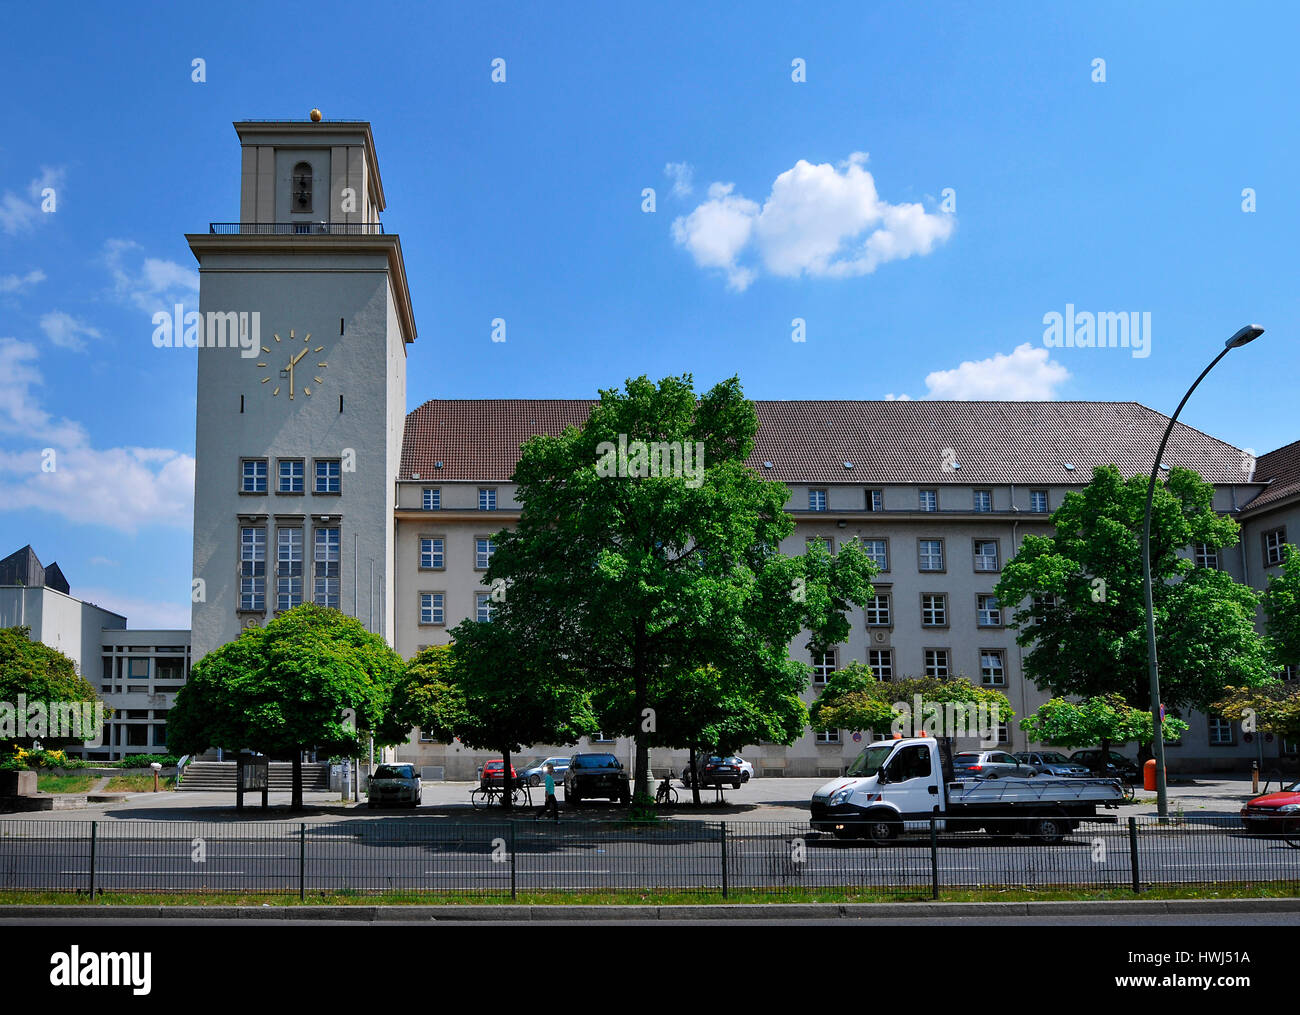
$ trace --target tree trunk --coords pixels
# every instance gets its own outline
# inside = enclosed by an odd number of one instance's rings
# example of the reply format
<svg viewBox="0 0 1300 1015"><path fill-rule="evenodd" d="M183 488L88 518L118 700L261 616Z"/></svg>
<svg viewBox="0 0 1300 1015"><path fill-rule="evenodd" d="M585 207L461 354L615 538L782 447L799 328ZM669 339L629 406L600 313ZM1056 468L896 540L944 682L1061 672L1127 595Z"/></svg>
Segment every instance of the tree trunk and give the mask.
<svg viewBox="0 0 1300 1015"><path fill-rule="evenodd" d="M293 757L291 808L297 810L303 809L302 764L302 753L301 749L295 749Z"/></svg>
<svg viewBox="0 0 1300 1015"><path fill-rule="evenodd" d="M692 791L693 803L697 808L701 805L697 767L697 760L696 749L693 745L689 751L689 775Z"/></svg>
<svg viewBox="0 0 1300 1015"><path fill-rule="evenodd" d="M502 751L503 763L503 783L502 804L504 809L509 810L512 806L511 796L513 789L513 783L510 776L511 768L511 752L507 749Z"/></svg>

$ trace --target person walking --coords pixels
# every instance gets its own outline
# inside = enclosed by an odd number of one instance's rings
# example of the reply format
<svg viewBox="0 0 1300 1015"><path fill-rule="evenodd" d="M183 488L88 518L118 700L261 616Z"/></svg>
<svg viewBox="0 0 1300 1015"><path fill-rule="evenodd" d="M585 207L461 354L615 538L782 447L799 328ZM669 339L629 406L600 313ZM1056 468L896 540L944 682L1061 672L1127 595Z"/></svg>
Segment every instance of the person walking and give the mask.
<svg viewBox="0 0 1300 1015"><path fill-rule="evenodd" d="M558 823L559 817L558 806L554 776L554 764L546 764L544 780L545 794L545 803L542 813L538 817L545 815L553 817Z"/></svg>

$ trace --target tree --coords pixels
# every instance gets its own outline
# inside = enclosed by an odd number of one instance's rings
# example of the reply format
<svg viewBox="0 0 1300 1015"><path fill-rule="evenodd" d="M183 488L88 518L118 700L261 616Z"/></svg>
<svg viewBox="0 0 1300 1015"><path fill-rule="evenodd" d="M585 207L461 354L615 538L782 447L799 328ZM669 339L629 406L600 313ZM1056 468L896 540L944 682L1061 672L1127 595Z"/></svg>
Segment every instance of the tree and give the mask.
<svg viewBox="0 0 1300 1015"><path fill-rule="evenodd" d="M901 724L914 734L928 731L947 738L965 734L949 726L952 720L974 736L981 725L988 731L1002 721L1009 722L1014 715L1009 699L1001 692L991 688L976 686L963 678L944 680L933 677L905 677L895 681L877 681L865 664L854 661L830 676L822 693L808 710L813 728L882 732ZM962 711L949 713L948 705L963 706ZM969 706L976 706L974 715Z"/></svg>
<svg viewBox="0 0 1300 1015"><path fill-rule="evenodd" d="M0 629L0 702L9 707L0 707L0 743L9 748L20 745L29 746L36 739L49 746L70 744L80 740L93 740L98 730L81 728L85 710L77 708L77 736L52 736L51 731L60 706L102 703L93 686L78 674L75 662L63 653L40 642L30 640L30 628L23 625ZM29 726L27 715L23 717L24 736L20 737L16 713L20 694L28 704L40 703L42 721ZM60 730L67 728L61 719L57 724Z"/></svg>
<svg viewBox="0 0 1300 1015"><path fill-rule="evenodd" d="M1262 599L1266 617L1266 631L1270 640L1274 661L1277 667L1300 667L1300 552L1293 544L1283 544L1283 561L1281 571L1270 575Z"/></svg>
<svg viewBox="0 0 1300 1015"><path fill-rule="evenodd" d="M1096 697L1115 693L1149 711L1150 701L1141 552L1141 536L1148 478L1136 475L1126 482L1114 466L1095 468L1092 482L1081 492L1070 492L1052 519L1057 534L1049 537L1026 535L1020 552L1006 566L994 595L1011 610L1018 644L1025 646L1024 673L1040 688L1059 696ZM1265 645L1254 628L1258 595L1220 570L1196 567L1177 551L1197 542L1221 549L1236 544L1240 530L1235 520L1218 515L1212 508L1213 487L1189 470L1173 468L1166 484L1157 484L1152 510L1151 567L1162 697L1169 708L1207 708L1229 683L1257 686L1269 678Z"/></svg>
<svg viewBox="0 0 1300 1015"><path fill-rule="evenodd" d="M394 720L390 699L404 664L380 635L367 632L360 622L335 610L306 603L275 618L264 628L251 628L195 663L189 681L179 692L168 717L170 746L181 753L197 753L212 747L248 749L272 756L289 754L293 762L292 807L303 807L301 753L313 747L344 756L364 751L362 732L370 732L378 744L401 743L406 733Z"/></svg>
<svg viewBox="0 0 1300 1015"><path fill-rule="evenodd" d="M646 774L653 735L646 722L667 723L678 706L666 693L672 682L711 664L731 689L748 688L752 699L782 705L807 669L789 657L789 645L803 627L812 631L811 643L828 646L847 637L849 604L866 601L873 566L858 543L847 543L837 555L782 556L777 549L795 525L783 508L789 493L781 484L765 480L746 464L757 432L757 416L734 377L697 398L689 375L654 384L644 377L626 382L626 392L605 390L586 423L557 436L537 435L524 444L514 478L522 511L517 529L500 533L486 581L504 597L493 605L493 620L507 641L577 677L594 701L602 730L636 738L636 796L650 798ZM794 724L774 716L764 724L792 743Z"/></svg>
<svg viewBox="0 0 1300 1015"><path fill-rule="evenodd" d="M1211 706L1213 712L1231 721L1241 722L1245 731L1253 733L1271 733L1289 740L1300 740L1300 681L1276 682L1258 687L1226 687L1223 696Z"/></svg>
<svg viewBox="0 0 1300 1015"><path fill-rule="evenodd" d="M1055 697L1041 705L1036 712L1022 719L1019 725L1031 741L1069 748L1081 748L1100 744L1103 760L1112 745L1133 741L1146 745L1153 739L1153 719L1150 711L1132 708L1117 693L1089 698L1081 703ZM1167 714L1162 721L1162 736L1176 739L1189 728L1186 722Z"/></svg>

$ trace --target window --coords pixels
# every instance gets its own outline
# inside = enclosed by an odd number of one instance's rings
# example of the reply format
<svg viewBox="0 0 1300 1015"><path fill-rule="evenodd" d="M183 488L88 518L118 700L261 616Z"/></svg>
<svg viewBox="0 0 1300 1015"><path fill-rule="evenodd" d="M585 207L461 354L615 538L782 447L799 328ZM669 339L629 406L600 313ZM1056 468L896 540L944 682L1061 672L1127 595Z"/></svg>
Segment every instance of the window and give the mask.
<svg viewBox="0 0 1300 1015"><path fill-rule="evenodd" d="M495 551L495 543L491 538L479 537L475 539L475 570L485 570L490 566L491 558Z"/></svg>
<svg viewBox="0 0 1300 1015"><path fill-rule="evenodd" d="M1300 740L1290 739L1283 737L1281 740L1281 754L1288 756L1294 756L1300 753Z"/></svg>
<svg viewBox="0 0 1300 1015"><path fill-rule="evenodd" d="M816 732L816 743L820 745L833 745L841 743L839 729L833 730L820 730Z"/></svg>
<svg viewBox="0 0 1300 1015"><path fill-rule="evenodd" d="M937 491L933 489L921 489L919 492L919 506L921 511L933 512L938 510L937 501Z"/></svg>
<svg viewBox="0 0 1300 1015"><path fill-rule="evenodd" d="M166 723L161 723L152 725L153 737L153 746L158 747L166 747ZM167 714L164 711L163 715Z"/></svg>
<svg viewBox="0 0 1300 1015"><path fill-rule="evenodd" d="M497 491L493 488L480 488L478 492L479 496L479 510L484 511L493 511L497 509Z"/></svg>
<svg viewBox="0 0 1300 1015"><path fill-rule="evenodd" d="M1193 548L1196 567L1212 569L1218 569L1218 554L1217 549L1205 543L1196 543Z"/></svg>
<svg viewBox="0 0 1300 1015"><path fill-rule="evenodd" d="M304 492L304 464L303 460L283 459L278 462L278 492L282 494L300 494Z"/></svg>
<svg viewBox="0 0 1300 1015"><path fill-rule="evenodd" d="M943 539L922 539L918 541L919 557L919 570L923 572L939 572L944 571Z"/></svg>
<svg viewBox="0 0 1300 1015"><path fill-rule="evenodd" d="M1030 495L1030 511L1034 513L1048 513L1048 494L1046 490L1031 490Z"/></svg>
<svg viewBox="0 0 1300 1015"><path fill-rule="evenodd" d="M892 681L893 677L892 649L869 649L867 653L867 663L876 679L880 681Z"/></svg>
<svg viewBox="0 0 1300 1015"><path fill-rule="evenodd" d="M1209 745L1214 746L1228 746L1234 743L1233 727L1230 721L1221 717L1209 716L1208 721Z"/></svg>
<svg viewBox="0 0 1300 1015"><path fill-rule="evenodd" d="M891 626L892 622L890 598L890 593L878 593L872 598L867 600L864 605L865 622L867 626Z"/></svg>
<svg viewBox="0 0 1300 1015"><path fill-rule="evenodd" d="M988 512L992 511L992 495L990 490L974 490L974 510L977 512Z"/></svg>
<svg viewBox="0 0 1300 1015"><path fill-rule="evenodd" d="M1035 594L1033 597L1034 606L1043 611L1049 611L1055 609L1056 605L1056 598L1054 593L1045 593L1043 594Z"/></svg>
<svg viewBox="0 0 1300 1015"><path fill-rule="evenodd" d="M889 571L887 540L883 539L868 539L861 543L866 554L878 567L882 571Z"/></svg>
<svg viewBox="0 0 1300 1015"><path fill-rule="evenodd" d="M303 529L298 527L277 529L277 597L276 610L283 611L292 609L302 604L303 598Z"/></svg>
<svg viewBox="0 0 1300 1015"><path fill-rule="evenodd" d="M149 675L149 658L127 658L128 668L127 678L133 680L147 680Z"/></svg>
<svg viewBox="0 0 1300 1015"><path fill-rule="evenodd" d="M977 572L999 571L999 549L997 540L974 540L974 567Z"/></svg>
<svg viewBox="0 0 1300 1015"><path fill-rule="evenodd" d="M982 649L980 654L981 664L981 684L1000 686L1005 684L1005 669L1004 654L1002 650L994 650Z"/></svg>
<svg viewBox="0 0 1300 1015"><path fill-rule="evenodd" d="M809 510L814 511L827 511L827 501L826 490L822 489L809 489Z"/></svg>
<svg viewBox="0 0 1300 1015"><path fill-rule="evenodd" d="M946 594L921 594L921 603L922 627L936 627L947 626Z"/></svg>
<svg viewBox="0 0 1300 1015"><path fill-rule="evenodd" d="M1285 681L1295 681L1300 674L1300 667L1290 664L1284 665L1278 677Z"/></svg>
<svg viewBox="0 0 1300 1015"><path fill-rule="evenodd" d="M1262 533L1263 553L1263 563L1265 567L1273 566L1283 562L1282 547L1285 542L1285 527Z"/></svg>
<svg viewBox="0 0 1300 1015"><path fill-rule="evenodd" d="M423 510L440 510L441 506L440 488L424 488L422 492L422 504Z"/></svg>
<svg viewBox="0 0 1300 1015"><path fill-rule="evenodd" d="M444 538L440 537L420 537L420 559L419 568L424 569L433 569L437 570L445 568Z"/></svg>
<svg viewBox="0 0 1300 1015"><path fill-rule="evenodd" d="M996 727L996 743L1000 745L1010 744L1009 725L1007 721L999 721Z"/></svg>
<svg viewBox="0 0 1300 1015"><path fill-rule="evenodd" d="M441 625L445 623L444 602L444 593L438 592L420 593L420 624L426 624Z"/></svg>
<svg viewBox="0 0 1300 1015"><path fill-rule="evenodd" d="M1002 612L994 595L980 594L977 597L977 626L984 627L999 627L1003 626Z"/></svg>
<svg viewBox="0 0 1300 1015"><path fill-rule="evenodd" d="M336 527L316 528L314 535L314 569L313 602L317 605L338 609L340 604L340 529Z"/></svg>
<svg viewBox="0 0 1300 1015"><path fill-rule="evenodd" d="M476 593L475 597L476 601L476 619L480 622L490 622L492 618L491 593Z"/></svg>
<svg viewBox="0 0 1300 1015"><path fill-rule="evenodd" d="M883 491L876 489L871 489L866 491L866 500L865 505L867 511L878 512L884 510L883 505Z"/></svg>
<svg viewBox="0 0 1300 1015"><path fill-rule="evenodd" d="M926 676L939 679L948 679L950 670L949 663L949 653L947 649L924 649L925 672Z"/></svg>
<svg viewBox="0 0 1300 1015"><path fill-rule="evenodd" d="M339 460L319 460L315 461L315 474L314 493L319 494L339 494L341 490L341 464Z"/></svg>
<svg viewBox="0 0 1300 1015"><path fill-rule="evenodd" d="M296 164L293 170L292 179L292 212L297 213L313 213L313 175L311 163L303 161Z"/></svg>
<svg viewBox="0 0 1300 1015"><path fill-rule="evenodd" d="M243 459L242 466L241 493L263 494L267 492L268 464L267 459Z"/></svg>
<svg viewBox="0 0 1300 1015"><path fill-rule="evenodd" d="M833 539L826 537L808 537L806 543L809 548L815 543L819 542L823 544L828 554L834 554L834 546Z"/></svg>
<svg viewBox="0 0 1300 1015"><path fill-rule="evenodd" d="M924 745L917 745L901 749L889 763L889 782L901 782L917 779L929 779L932 771L929 746Z"/></svg>
<svg viewBox="0 0 1300 1015"><path fill-rule="evenodd" d="M266 529L259 527L241 527L240 574L241 583L240 594L240 610L265 611L266 541Z"/></svg>
<svg viewBox="0 0 1300 1015"><path fill-rule="evenodd" d="M830 676L837 669L835 649L825 653L812 653L812 664L813 672L812 681L814 685L824 685Z"/></svg>

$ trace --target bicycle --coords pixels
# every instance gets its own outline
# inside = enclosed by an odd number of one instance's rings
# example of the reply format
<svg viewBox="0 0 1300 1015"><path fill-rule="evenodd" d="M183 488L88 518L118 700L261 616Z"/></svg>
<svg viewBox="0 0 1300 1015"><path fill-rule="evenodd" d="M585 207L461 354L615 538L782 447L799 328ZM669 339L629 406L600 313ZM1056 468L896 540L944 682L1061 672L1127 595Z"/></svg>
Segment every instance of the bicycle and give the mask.
<svg viewBox="0 0 1300 1015"><path fill-rule="evenodd" d="M670 769L658 786L656 794L656 805L663 805L676 804L678 800L678 794L672 785L672 773Z"/></svg>

